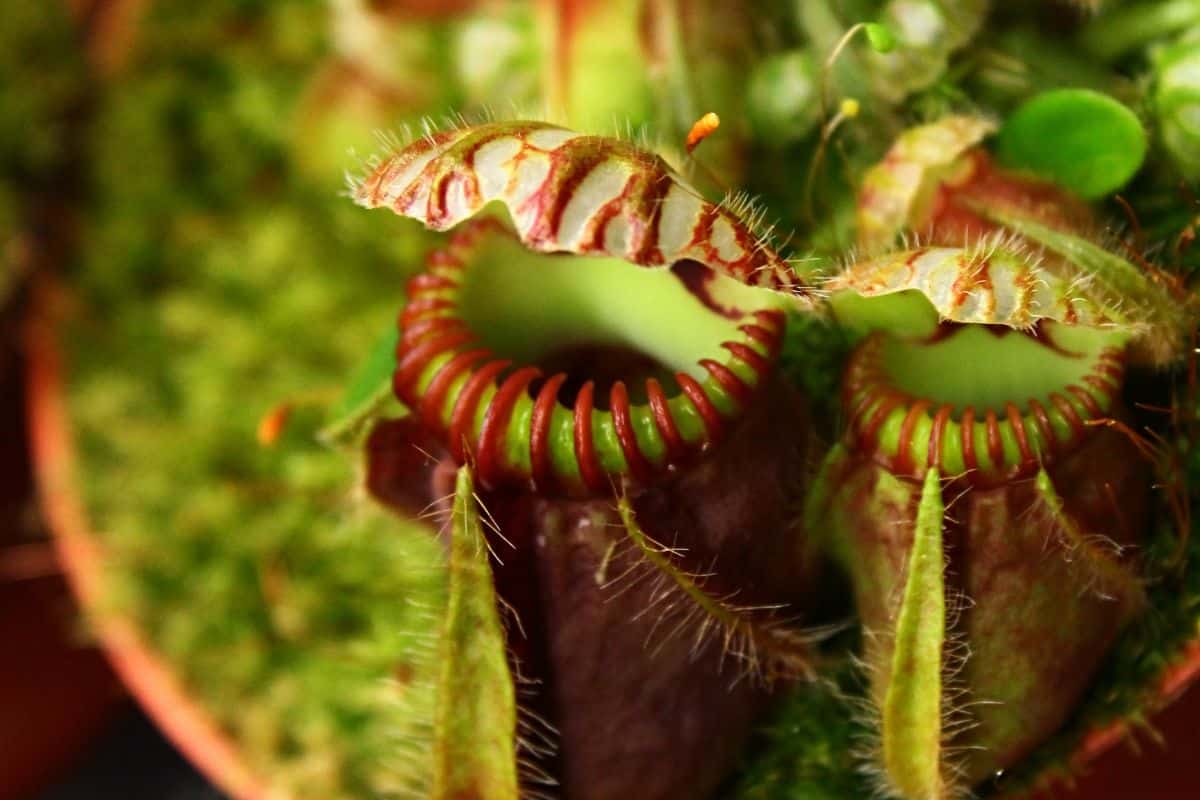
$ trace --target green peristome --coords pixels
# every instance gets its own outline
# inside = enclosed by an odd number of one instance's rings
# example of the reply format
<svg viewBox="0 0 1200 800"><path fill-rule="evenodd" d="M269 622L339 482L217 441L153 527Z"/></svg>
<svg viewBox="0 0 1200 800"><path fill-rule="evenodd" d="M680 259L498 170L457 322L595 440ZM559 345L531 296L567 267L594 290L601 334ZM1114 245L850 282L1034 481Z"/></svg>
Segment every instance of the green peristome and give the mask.
<svg viewBox="0 0 1200 800"><path fill-rule="evenodd" d="M1085 377L1095 367L1095 359L1114 342L1113 335L1101 329L1046 323L1041 330L1041 342L1015 332L998 347L996 333L983 326L968 326L932 344L891 337L884 347L886 370L896 387L914 397L934 397L960 410L971 405L979 410L1004 411L1004 401L1016 398L1044 398L1065 385L1086 385ZM1060 351L1046 346L1048 341Z"/></svg>
<svg viewBox="0 0 1200 800"><path fill-rule="evenodd" d="M443 623L432 757L433 771L431 800L515 800L519 796L516 763L516 737L517 715L513 677L508 666L504 631L497 608L489 557L469 465L458 470L452 509L452 526L448 567L448 599Z"/></svg>
<svg viewBox="0 0 1200 800"><path fill-rule="evenodd" d="M650 356L672 370L692 371L699 380L705 374L695 366L699 358L721 358L721 343L736 336L737 323L711 311L674 276L664 271L643 269L618 259L534 253L509 236L492 235L463 274L459 296L462 314L471 329L478 332L484 344L500 356L522 363L536 363L552 352L579 345L627 347ZM710 282L719 300L741 309L769 308L776 302L774 297L723 278Z"/></svg>
<svg viewBox="0 0 1200 800"><path fill-rule="evenodd" d="M1123 187L1140 168L1147 151L1146 133L1134 112L1110 96L1086 89L1059 89L1041 93L1023 105L1005 121L997 136L997 154L1001 163L1009 168L1029 171L1087 199L1101 198Z"/></svg>
<svg viewBox="0 0 1200 800"><path fill-rule="evenodd" d="M469 328L479 334L479 343L499 357L520 364L541 364L574 348L607 347L644 354L662 367L664 382L679 371L695 378L720 412L731 417L737 410L737 399L698 364L705 358L727 363L749 387L757 385L761 377L743 363L731 361L722 343L742 339L737 322L713 311L680 280L667 271L643 269L617 259L534 253L509 236L491 235L465 270L457 294L460 311ZM581 482L575 442L573 409L558 402L551 413L549 453L555 472L573 487ZM517 398L507 426L505 457L509 465L526 474L531 469L529 439L534 399L527 392ZM779 307L779 297L715 274L705 286L714 301L741 312ZM597 456L604 469L619 474L628 469L611 411L598 406L591 415ZM649 405L635 396L630 415L639 447L653 464L662 464L669 450ZM687 443L703 442L708 434L703 418L686 394L676 392L666 400L680 435ZM448 420L466 382L465 375L449 386L441 418ZM436 360L419 376L418 391L424 391L443 364ZM473 430L476 436L482 430L484 403L480 403ZM762 344L747 340L747 345L766 357Z"/></svg>

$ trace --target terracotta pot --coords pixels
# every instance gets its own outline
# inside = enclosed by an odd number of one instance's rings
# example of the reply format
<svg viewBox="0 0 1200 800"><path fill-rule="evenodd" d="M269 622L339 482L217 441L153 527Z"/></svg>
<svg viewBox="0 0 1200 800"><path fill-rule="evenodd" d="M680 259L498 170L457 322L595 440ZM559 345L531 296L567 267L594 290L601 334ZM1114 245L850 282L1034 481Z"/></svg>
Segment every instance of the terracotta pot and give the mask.
<svg viewBox="0 0 1200 800"><path fill-rule="evenodd" d="M50 319L42 314L30 322L26 330L28 428L38 494L45 518L52 532L55 550L76 599L85 610L96 608L103 592L103 553L98 540L90 530L80 496L74 488L74 450L64 391L62 357ZM266 782L253 774L221 730L187 694L165 662L143 641L131 621L105 612L91 618L91 629L118 677L167 738L210 781L236 800L282 800L282 794L268 790Z"/></svg>
<svg viewBox="0 0 1200 800"><path fill-rule="evenodd" d="M18 336L23 299L17 290L0 305L0 640L6 644L0 663L0 800L26 796L61 772L102 728L124 695L99 652L82 639L76 625L77 614L49 542L42 537L35 511L22 390L23 363Z"/></svg>

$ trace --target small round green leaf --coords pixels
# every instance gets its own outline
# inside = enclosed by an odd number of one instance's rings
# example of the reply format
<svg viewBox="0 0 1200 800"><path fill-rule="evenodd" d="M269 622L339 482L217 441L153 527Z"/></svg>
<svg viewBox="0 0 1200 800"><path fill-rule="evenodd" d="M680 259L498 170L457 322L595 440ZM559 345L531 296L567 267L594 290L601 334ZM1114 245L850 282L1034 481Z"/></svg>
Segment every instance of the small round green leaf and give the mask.
<svg viewBox="0 0 1200 800"><path fill-rule="evenodd" d="M873 50L880 53L887 53L892 51L896 44L895 37L889 28L879 23L865 23L864 26L865 33L869 43Z"/></svg>
<svg viewBox="0 0 1200 800"><path fill-rule="evenodd" d="M1119 189L1138 171L1146 154L1147 144L1145 131L1133 111L1107 95L1084 89L1062 89L1041 93L1024 104L1004 123L997 137L997 153L1001 163L1008 167L1030 171L1088 199L1103 197Z"/></svg>

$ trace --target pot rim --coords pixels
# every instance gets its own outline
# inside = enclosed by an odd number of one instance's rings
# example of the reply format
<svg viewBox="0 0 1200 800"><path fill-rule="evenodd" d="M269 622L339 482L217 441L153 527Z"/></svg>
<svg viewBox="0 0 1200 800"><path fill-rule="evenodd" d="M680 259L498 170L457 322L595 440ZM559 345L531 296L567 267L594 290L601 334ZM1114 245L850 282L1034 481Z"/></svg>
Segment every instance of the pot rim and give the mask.
<svg viewBox="0 0 1200 800"><path fill-rule="evenodd" d="M64 362L56 330L56 316L49 311L61 291L45 285L36 286L30 315L24 327L22 345L28 359L25 380L29 443L38 500L66 579L84 615L98 607L102 593L104 552L89 524L83 502L73 482L76 466L73 431L66 406L64 387ZM212 783L236 800L286 800L288 796L268 786L242 759L232 741L187 691L159 654L141 637L130 618L106 612L89 617L89 627L121 681L170 742Z"/></svg>

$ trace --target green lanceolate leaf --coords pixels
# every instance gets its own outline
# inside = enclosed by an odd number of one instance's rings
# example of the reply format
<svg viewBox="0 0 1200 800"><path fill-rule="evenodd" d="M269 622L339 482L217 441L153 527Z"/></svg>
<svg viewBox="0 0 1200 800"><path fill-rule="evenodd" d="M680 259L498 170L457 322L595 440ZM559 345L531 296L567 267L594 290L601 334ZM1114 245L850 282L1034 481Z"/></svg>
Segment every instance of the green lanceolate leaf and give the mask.
<svg viewBox="0 0 1200 800"><path fill-rule="evenodd" d="M395 369L395 352L399 335L398 329L394 325L373 344L365 359L354 374L347 390L334 408L330 411L326 425L318 435L324 442L338 443L353 439L364 423L390 397L392 375Z"/></svg>
<svg viewBox="0 0 1200 800"><path fill-rule="evenodd" d="M506 655L504 633L496 605L494 585L469 466L459 469L453 503L452 539L450 544L448 604L443 628L433 755L433 800L514 800L518 797L515 690Z"/></svg>
<svg viewBox="0 0 1200 800"><path fill-rule="evenodd" d="M1147 143L1145 131L1133 111L1109 96L1087 89L1062 89L1041 93L1019 108L1002 126L997 139L997 153L1004 166L1031 171L1087 199L1100 198L1119 189L1138 171L1146 155Z"/></svg>
<svg viewBox="0 0 1200 800"><path fill-rule="evenodd" d="M942 529L944 509L939 475L931 468L926 475L919 502L902 603L897 619L890 678L882 710L882 753L888 781L904 797L913 800L935 800L942 797L941 742L942 658L946 626Z"/></svg>

